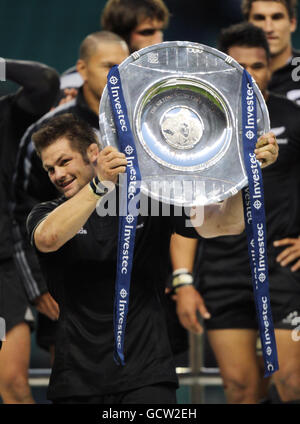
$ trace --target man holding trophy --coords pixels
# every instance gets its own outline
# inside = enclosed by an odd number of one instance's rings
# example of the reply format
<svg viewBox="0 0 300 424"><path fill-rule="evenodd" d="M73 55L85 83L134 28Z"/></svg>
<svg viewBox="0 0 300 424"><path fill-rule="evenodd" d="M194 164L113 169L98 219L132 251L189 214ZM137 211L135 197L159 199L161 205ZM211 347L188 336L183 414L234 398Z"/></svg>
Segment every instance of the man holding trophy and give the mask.
<svg viewBox="0 0 300 424"><path fill-rule="evenodd" d="M31 240L36 249L51 292L61 309L56 347L56 355L47 396L55 403L175 403L178 384L164 320L163 301L167 271L165 266L169 253L170 236L175 232L190 237L210 237L240 233L244 227L243 203L240 189L247 184L244 166L240 161L233 172L234 178L226 178L220 174L226 157L229 162L243 156L240 146L240 128L235 127L234 113L241 114L239 102L229 108L225 100L226 95L213 87L210 79L215 71L220 76L219 64L230 72L231 84L241 87L241 68L226 62L226 56L212 49L190 43L172 42L150 47L133 54L109 74L107 88L102 97L100 108L100 127L104 149L100 149L97 139L86 123L70 115L62 115L49 121L33 135L35 146L51 181L64 197L37 205L29 216L27 225ZM262 134L269 125L261 96L256 86L252 90L249 80L246 96L255 94L258 100L259 144L249 152L254 176L258 173L259 162L263 168L273 163L278 156L278 146L273 133ZM116 196L118 207L116 216L98 213ZM152 206L158 206L158 214L139 209L145 197L154 198ZM180 205L191 207L189 216L176 216L175 209ZM169 190L164 190L174 180L188 189L176 195L176 184ZM196 75L195 70L208 65L212 55L212 71ZM257 122L248 116L247 135L252 139L251 125ZM190 185L182 168L188 168L188 179L198 178L198 183ZM268 363L268 371L273 372L277 361ZM163 210L165 203L172 206L166 217ZM180 69L175 76L172 65ZM264 294L263 301L267 310L267 298ZM254 112L248 104L248 113ZM126 172L127 181L121 178Z"/></svg>

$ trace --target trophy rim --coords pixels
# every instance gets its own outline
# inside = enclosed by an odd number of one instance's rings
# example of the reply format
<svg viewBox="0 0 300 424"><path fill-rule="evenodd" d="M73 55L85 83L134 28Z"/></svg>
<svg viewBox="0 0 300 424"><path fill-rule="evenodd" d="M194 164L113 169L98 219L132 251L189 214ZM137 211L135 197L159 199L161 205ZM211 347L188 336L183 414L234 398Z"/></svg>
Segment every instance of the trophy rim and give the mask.
<svg viewBox="0 0 300 424"><path fill-rule="evenodd" d="M141 190L144 194L162 202L185 207L185 206L206 205L222 201L236 193L247 185L248 181L245 170L243 152L241 148L241 129L238 123L239 118L233 110L225 91L224 96L216 86L213 86L213 91L219 93L218 99L222 99L224 106L221 111L226 111L226 126L229 119L231 133L227 144L227 148L223 149L224 153L219 157L216 155L217 160L202 164L198 164L190 167L174 167L168 163L167 167L163 166L167 173L174 173L174 177L184 180L189 178L193 178L193 172L203 171L203 181L208 181L213 180L212 174L209 168L219 161L222 156L225 155L234 136L235 150L241 169L236 180L232 180L231 186L225 189L216 195L207 192L207 197L201 202L197 201L185 202L181 199L169 198L164 198L158 193L152 192L147 183L141 185ZM179 47L191 49L200 52L211 54L219 58L238 71L240 80L244 69L235 59L213 47L199 43L187 41L167 41L143 48L133 53L124 60L119 66L120 75L122 80L122 72L130 65L145 55L152 52L157 52L164 49ZM207 71L198 70L194 72L185 71L185 72L175 70L175 68L167 69L168 75L155 80L154 84L141 85L140 91L136 94L135 102L130 111L130 119L132 130L134 137L138 139L139 148L147 151L147 157L153 161L157 160L149 151L148 145L146 150L142 142L143 138L140 133L141 129L137 126L135 118L142 99L144 94L148 92L158 81L182 78L186 78L198 81L205 84L206 89L209 85L213 78L209 81L200 79L206 75L231 71L230 67L226 69ZM107 113L110 104L106 85L102 94L99 109L99 124L100 136L103 142L103 146L112 145L119 148L114 125L112 121L111 112ZM270 120L265 100L253 77L252 79L254 92L258 103L260 107L260 114L261 124L258 129L258 137L264 133L270 130ZM157 162L152 172L155 180L155 170L159 169L163 164ZM152 173L144 172L145 181L149 181ZM220 184L227 179L221 175L219 178ZM135 66L143 68L143 63L137 63ZM156 70L155 64L148 67ZM125 100L127 94L124 92ZM199 172L198 176L202 174Z"/></svg>

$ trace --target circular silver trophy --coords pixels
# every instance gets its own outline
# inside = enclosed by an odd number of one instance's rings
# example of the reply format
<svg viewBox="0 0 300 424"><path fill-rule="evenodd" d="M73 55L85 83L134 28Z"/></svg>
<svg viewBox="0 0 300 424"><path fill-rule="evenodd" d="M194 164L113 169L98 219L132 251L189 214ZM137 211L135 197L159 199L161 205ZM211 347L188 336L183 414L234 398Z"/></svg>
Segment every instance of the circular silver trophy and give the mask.
<svg viewBox="0 0 300 424"><path fill-rule="evenodd" d="M157 44L132 53L119 67L120 74L131 127L135 140L142 180L141 191L147 195L166 203L183 206L205 205L222 201L234 194L248 183L243 160L241 91L243 68L232 58L213 48L196 43L175 41ZM108 92L105 87L100 104L100 132L103 146L112 145L119 148ZM269 130L269 116L262 94L254 82L254 89L257 100L257 113L258 137Z"/></svg>

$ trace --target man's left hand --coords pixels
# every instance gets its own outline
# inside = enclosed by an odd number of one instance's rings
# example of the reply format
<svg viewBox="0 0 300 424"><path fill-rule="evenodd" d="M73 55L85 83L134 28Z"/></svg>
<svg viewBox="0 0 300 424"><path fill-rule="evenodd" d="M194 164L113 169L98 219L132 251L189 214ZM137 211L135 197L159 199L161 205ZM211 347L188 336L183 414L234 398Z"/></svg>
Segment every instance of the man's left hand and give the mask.
<svg viewBox="0 0 300 424"><path fill-rule="evenodd" d="M285 238L274 242L274 246L276 247L283 246L289 246L286 248L277 256L276 260L278 263L279 261L281 266L286 266L300 257L300 238ZM300 259L295 263L294 263L292 267L290 268L292 272L294 272L300 269Z"/></svg>
<svg viewBox="0 0 300 424"><path fill-rule="evenodd" d="M264 168L272 164L277 160L279 149L275 134L272 132L268 132L260 137L257 142L254 152L256 155L256 159L261 163L261 167Z"/></svg>

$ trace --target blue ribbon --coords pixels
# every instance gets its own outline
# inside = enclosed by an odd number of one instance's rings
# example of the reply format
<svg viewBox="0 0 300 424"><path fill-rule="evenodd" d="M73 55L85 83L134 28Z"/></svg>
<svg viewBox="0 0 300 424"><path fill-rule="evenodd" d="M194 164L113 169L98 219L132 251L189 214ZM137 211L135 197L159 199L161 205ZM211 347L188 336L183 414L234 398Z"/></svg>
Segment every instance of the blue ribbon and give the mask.
<svg viewBox="0 0 300 424"><path fill-rule="evenodd" d="M267 254L266 225L264 206L264 197L262 175L259 163L256 159L254 151L257 140L257 116L256 97L254 91L250 74L244 69L242 83L242 121L244 161L248 178L248 185L243 191L243 199L245 222L246 229L254 295L259 327L265 370L265 377L268 377L278 369L277 351L271 309L270 303Z"/></svg>
<svg viewBox="0 0 300 424"><path fill-rule="evenodd" d="M125 365L124 350L125 331L129 304L130 285L131 274L134 251L135 236L138 212L137 208L130 207L130 205L137 206L139 197L141 178L134 139L131 129L126 106L123 94L121 80L117 65L112 67L108 75L107 81L107 87L113 113L114 120L117 131L120 150L126 155L127 161L126 173L127 175L127 185L121 185L119 226L117 272L115 287L114 322L114 332L115 344L114 357L117 364Z"/></svg>

